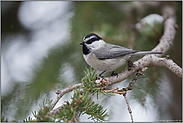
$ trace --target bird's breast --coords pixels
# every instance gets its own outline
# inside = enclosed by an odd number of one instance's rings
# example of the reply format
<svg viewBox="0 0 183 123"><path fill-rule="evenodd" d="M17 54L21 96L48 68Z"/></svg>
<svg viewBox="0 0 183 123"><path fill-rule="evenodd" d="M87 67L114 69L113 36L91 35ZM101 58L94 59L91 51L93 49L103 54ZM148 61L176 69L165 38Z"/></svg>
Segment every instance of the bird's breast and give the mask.
<svg viewBox="0 0 183 123"><path fill-rule="evenodd" d="M96 57L94 53L90 52L92 53L86 54L88 55L83 55L85 60L87 63L89 65L94 68L95 68L100 71L105 71L103 70L109 71L113 71L124 64L125 64L127 59L129 59L129 57L127 56L114 58L112 59L108 59L100 60Z"/></svg>

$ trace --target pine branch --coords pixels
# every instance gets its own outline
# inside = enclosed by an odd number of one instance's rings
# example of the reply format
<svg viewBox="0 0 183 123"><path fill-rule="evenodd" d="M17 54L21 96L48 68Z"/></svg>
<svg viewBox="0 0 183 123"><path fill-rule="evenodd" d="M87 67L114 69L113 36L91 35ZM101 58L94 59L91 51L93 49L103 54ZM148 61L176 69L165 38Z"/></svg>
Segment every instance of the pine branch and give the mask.
<svg viewBox="0 0 183 123"><path fill-rule="evenodd" d="M59 98L57 98L54 102L51 107L53 108L58 101L68 89L70 91L75 88L73 97L71 99L71 103L70 101L66 101L63 105L53 110L51 110L48 112L46 117L52 117L56 119L60 119L60 121L65 121L69 122L72 121L77 122L77 117L78 119L80 115L86 114L90 115L89 119L91 119L95 121L105 121L105 119L108 115L105 109L104 111L103 108L101 105L97 104L91 100L91 96L97 93L97 96L99 92L100 93L107 94L99 88L100 86L100 84L95 83L96 78L97 74L96 73L96 69L93 71L91 67L88 70L87 68L85 72L84 70L85 75L82 80L83 84L82 85L80 84L76 86L71 86L65 89L63 90L65 91L59 91L55 92L57 93Z"/></svg>

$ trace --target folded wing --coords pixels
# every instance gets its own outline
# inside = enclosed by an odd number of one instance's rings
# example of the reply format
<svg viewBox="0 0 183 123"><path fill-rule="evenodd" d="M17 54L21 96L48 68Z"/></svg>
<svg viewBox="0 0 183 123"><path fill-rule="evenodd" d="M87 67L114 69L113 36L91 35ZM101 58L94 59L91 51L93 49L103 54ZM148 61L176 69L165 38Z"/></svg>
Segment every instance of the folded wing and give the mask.
<svg viewBox="0 0 183 123"><path fill-rule="evenodd" d="M113 45L106 43L104 47L100 48L100 50L96 50L92 52L96 55L96 57L101 60L107 59L110 59L118 57L125 56L125 55L138 52L138 51L130 49L116 45Z"/></svg>

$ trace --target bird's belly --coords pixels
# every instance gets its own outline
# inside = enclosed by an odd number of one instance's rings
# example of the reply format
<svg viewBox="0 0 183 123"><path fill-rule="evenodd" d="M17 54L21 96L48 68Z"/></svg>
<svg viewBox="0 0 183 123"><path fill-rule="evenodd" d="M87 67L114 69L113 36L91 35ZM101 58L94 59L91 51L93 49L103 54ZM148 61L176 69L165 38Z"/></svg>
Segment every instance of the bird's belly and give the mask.
<svg viewBox="0 0 183 123"><path fill-rule="evenodd" d="M125 64L127 59L130 57L119 57L114 59L110 59L100 60L99 59L94 56L96 55L89 53L91 54L89 54L86 56L84 56L85 61L91 66L94 68L95 68L100 71L105 71L103 70L108 71L113 71L119 67Z"/></svg>

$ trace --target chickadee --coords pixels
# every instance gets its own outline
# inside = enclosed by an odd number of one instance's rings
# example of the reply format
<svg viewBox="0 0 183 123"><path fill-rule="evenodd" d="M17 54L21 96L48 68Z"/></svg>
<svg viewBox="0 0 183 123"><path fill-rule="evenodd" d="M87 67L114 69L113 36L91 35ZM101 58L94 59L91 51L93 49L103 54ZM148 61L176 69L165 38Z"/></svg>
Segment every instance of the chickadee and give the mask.
<svg viewBox="0 0 183 123"><path fill-rule="evenodd" d="M82 45L83 56L85 60L91 67L95 68L100 71L103 71L99 74L100 78L102 74L107 71L113 71L112 74L113 76L114 74L114 70L123 65L124 65L127 60L132 56L140 55L153 54L162 54L162 52L144 51L139 51L130 49L120 46L107 43L100 37L97 35L93 33L87 35L83 38L83 42L79 44Z"/></svg>

